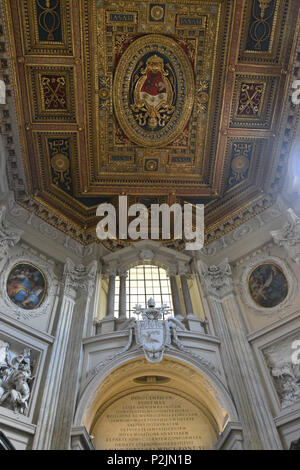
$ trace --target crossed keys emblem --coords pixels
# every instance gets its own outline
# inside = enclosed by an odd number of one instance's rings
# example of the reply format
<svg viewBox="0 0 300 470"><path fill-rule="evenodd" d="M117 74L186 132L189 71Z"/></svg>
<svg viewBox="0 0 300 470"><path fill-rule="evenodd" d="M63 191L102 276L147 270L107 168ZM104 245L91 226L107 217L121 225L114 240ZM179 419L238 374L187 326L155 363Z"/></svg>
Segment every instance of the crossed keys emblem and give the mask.
<svg viewBox="0 0 300 470"><path fill-rule="evenodd" d="M65 77L42 77L42 87L44 100L44 104L46 109L55 109L59 108L66 109L65 88L65 83L66 85Z"/></svg>
<svg viewBox="0 0 300 470"><path fill-rule="evenodd" d="M241 93L239 103L239 114L250 114L250 110L252 110L253 114L257 115L259 111L259 104L260 104L264 89L264 84L249 84L243 83L241 87Z"/></svg>

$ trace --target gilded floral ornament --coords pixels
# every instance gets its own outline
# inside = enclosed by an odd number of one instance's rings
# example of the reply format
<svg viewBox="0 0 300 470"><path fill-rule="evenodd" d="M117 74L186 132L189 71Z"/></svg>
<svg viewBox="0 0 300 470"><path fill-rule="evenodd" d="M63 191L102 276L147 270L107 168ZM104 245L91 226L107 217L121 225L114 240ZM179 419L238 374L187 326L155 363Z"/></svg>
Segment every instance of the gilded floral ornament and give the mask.
<svg viewBox="0 0 300 470"><path fill-rule="evenodd" d="M160 35L148 35L135 40L124 52L118 64L114 79L114 87L113 91L115 112L122 130L128 138L137 144L156 147L170 143L183 131L190 117L193 105L194 95L194 83L192 66L187 56L180 46L173 39Z"/></svg>
<svg viewBox="0 0 300 470"><path fill-rule="evenodd" d="M205 80L201 80L197 92L197 113L200 114L204 114L206 113L208 109L209 95L209 81Z"/></svg>

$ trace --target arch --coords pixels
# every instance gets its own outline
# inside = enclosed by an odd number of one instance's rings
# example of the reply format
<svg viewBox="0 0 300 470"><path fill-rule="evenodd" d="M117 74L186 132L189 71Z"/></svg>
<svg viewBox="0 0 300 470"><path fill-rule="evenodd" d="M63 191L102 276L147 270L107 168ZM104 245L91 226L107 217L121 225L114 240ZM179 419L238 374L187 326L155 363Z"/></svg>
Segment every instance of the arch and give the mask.
<svg viewBox="0 0 300 470"><path fill-rule="evenodd" d="M190 265L192 258L188 255L160 245L158 241L142 240L130 246L113 253L108 254L102 258L103 265L102 276L100 283L101 287L104 278L111 275L116 276L125 273L132 268L139 265L154 265L165 270L168 276L176 276L185 273L190 273ZM102 320L106 314L102 306L104 302L100 302L100 296L104 297L104 290L100 288L100 293L98 301L99 309L97 316L97 320ZM183 295L179 292L181 311L185 313L185 305ZM115 312L117 309L117 305L115 305ZM173 301L168 303L173 303Z"/></svg>
<svg viewBox="0 0 300 470"><path fill-rule="evenodd" d="M163 246L159 242L148 240L142 240L122 249L121 249L114 253L110 253L102 258L104 265L117 268L121 271L123 270L127 270L139 264L144 264L148 263L156 265L167 270L172 269L180 271L181 269L188 270L188 267L191 260L191 256Z"/></svg>
<svg viewBox="0 0 300 470"><path fill-rule="evenodd" d="M74 420L74 426L85 426L90 434L94 425L100 414L115 401L127 395L143 390L158 390L177 394L198 406L211 422L216 431L216 435L222 432L229 421L238 422L238 416L233 402L228 391L220 377L204 366L195 358L189 358L180 351L168 351L161 363L150 364L140 351L132 351L106 364L93 376L83 384L80 394ZM133 380L141 376L154 376L171 379L167 383L142 385L138 384Z"/></svg>

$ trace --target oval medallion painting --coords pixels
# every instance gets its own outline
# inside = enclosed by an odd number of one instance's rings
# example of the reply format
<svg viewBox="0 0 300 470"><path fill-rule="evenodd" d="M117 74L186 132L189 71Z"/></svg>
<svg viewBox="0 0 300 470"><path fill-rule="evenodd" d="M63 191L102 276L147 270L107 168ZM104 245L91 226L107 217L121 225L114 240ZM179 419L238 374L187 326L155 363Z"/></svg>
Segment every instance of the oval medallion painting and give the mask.
<svg viewBox="0 0 300 470"><path fill-rule="evenodd" d="M38 308L41 304L45 296L46 290L46 280L44 274L35 266L29 263L19 263L12 268L7 280L7 293L11 301L20 307L27 310L32 310Z"/></svg>
<svg viewBox="0 0 300 470"><path fill-rule="evenodd" d="M188 122L192 111L194 95L194 82L192 66L183 49L171 38L158 35L147 35L138 39L128 47L118 63L114 79L114 107L120 126L129 139L139 145L152 147L166 145L176 138L184 129Z"/></svg>
<svg viewBox="0 0 300 470"><path fill-rule="evenodd" d="M249 276L249 290L252 298L259 306L266 308L271 308L276 306L282 302L286 298L288 291L288 286L286 278L280 267L272 263L266 263L260 265L253 269Z"/></svg>

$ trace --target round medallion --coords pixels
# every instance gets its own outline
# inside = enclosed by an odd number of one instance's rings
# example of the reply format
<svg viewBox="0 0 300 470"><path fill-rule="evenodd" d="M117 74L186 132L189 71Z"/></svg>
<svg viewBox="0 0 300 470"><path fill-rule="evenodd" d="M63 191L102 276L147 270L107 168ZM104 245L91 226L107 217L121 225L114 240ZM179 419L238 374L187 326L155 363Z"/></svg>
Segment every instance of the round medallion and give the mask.
<svg viewBox="0 0 300 470"><path fill-rule="evenodd" d="M151 13L152 18L158 21L162 19L164 15L164 10L161 6L157 6L157 5L153 7L152 6Z"/></svg>
<svg viewBox="0 0 300 470"><path fill-rule="evenodd" d="M200 103L202 104L206 104L208 102L209 98L208 94L206 92L202 92L198 94L198 98Z"/></svg>
<svg viewBox="0 0 300 470"><path fill-rule="evenodd" d="M250 295L255 302L262 307L267 308L271 308L276 306L282 302L287 297L288 291L288 284L284 273L278 265L271 263L264 263L256 267L251 271L248 282Z"/></svg>
<svg viewBox="0 0 300 470"><path fill-rule="evenodd" d="M145 169L148 171L156 171L158 167L158 163L157 160L152 160L150 159L145 161Z"/></svg>
<svg viewBox="0 0 300 470"><path fill-rule="evenodd" d="M236 173L242 173L246 172L249 167L249 162L248 158L242 155L239 155L232 160L231 166L232 170Z"/></svg>
<svg viewBox="0 0 300 470"><path fill-rule="evenodd" d="M46 293L46 280L44 275L40 269L29 263L18 263L13 267L8 276L6 285L7 287L7 292L8 296L13 303L26 310L32 310L38 308L42 303Z"/></svg>
<svg viewBox="0 0 300 470"><path fill-rule="evenodd" d="M59 153L60 154L56 154L51 160L51 164L52 168L56 171L65 171L69 169L70 163L68 158L63 154Z"/></svg>
<svg viewBox="0 0 300 470"><path fill-rule="evenodd" d="M194 98L194 84L193 71L189 60L184 52L173 39L159 35L147 35L138 39L128 47L119 61L114 78L114 107L116 116L123 131L127 137L138 145L156 147L168 144L178 136L184 129L190 117L192 111Z"/></svg>
<svg viewBox="0 0 300 470"><path fill-rule="evenodd" d="M104 88L103 88L99 90L99 95L102 100L106 100L109 96L110 93L108 89Z"/></svg>

